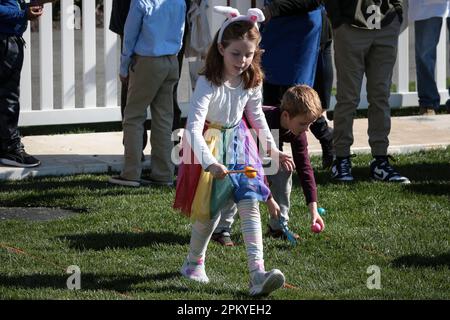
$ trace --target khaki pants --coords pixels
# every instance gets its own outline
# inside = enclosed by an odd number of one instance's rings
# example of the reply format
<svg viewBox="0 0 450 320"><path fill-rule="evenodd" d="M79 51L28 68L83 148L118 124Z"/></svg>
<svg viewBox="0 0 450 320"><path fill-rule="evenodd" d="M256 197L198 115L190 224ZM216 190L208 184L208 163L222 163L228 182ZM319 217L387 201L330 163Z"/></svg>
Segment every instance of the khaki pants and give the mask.
<svg viewBox="0 0 450 320"><path fill-rule="evenodd" d="M334 30L335 50L335 62L337 73L337 93L336 98L337 102L334 112L334 131L333 142L335 146L337 157L346 157L350 155L350 148L354 141L353 132L353 118L360 101L360 94L364 73L366 74L368 99L369 104L368 111L368 129L369 143L373 156L381 156L386 155L389 144L388 138L391 126L389 99L392 74L397 55L398 39L400 28L400 22L397 17L391 24L381 29L368 30L356 28L346 24L342 25Z"/></svg>
<svg viewBox="0 0 450 320"><path fill-rule="evenodd" d="M151 172L151 179L162 182L173 182L174 167L171 161L171 152L173 145L171 139L173 116L173 88L179 77L178 72L178 63L177 56L172 56L152 57L136 56L130 68L130 73L127 102L124 114L123 125L125 156L124 167L121 174L123 178L131 180L140 180L142 169L141 156L142 152L144 123L147 116L147 108L150 104L151 116L151 136L150 141L152 149Z"/></svg>

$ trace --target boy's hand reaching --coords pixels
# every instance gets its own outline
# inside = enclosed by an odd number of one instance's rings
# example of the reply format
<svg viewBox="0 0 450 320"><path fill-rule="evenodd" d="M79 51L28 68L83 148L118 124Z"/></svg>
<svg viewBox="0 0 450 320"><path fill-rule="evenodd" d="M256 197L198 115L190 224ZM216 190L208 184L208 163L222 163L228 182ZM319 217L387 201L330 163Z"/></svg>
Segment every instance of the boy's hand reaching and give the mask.
<svg viewBox="0 0 450 320"><path fill-rule="evenodd" d="M281 210L278 204L274 199L275 198L271 197L267 200L266 205L267 203L269 213L272 218L278 220L280 216L281 212Z"/></svg>
<svg viewBox="0 0 450 320"><path fill-rule="evenodd" d="M215 164L211 164L207 169L213 176L214 178L219 179L224 179L228 172L227 168L223 165L219 163L213 163Z"/></svg>
<svg viewBox="0 0 450 320"><path fill-rule="evenodd" d="M292 158L292 157L285 153L278 150L276 151L272 150L271 153L272 159L280 163L281 168L288 172L291 172L295 170L295 164Z"/></svg>
<svg viewBox="0 0 450 320"><path fill-rule="evenodd" d="M320 225L321 227L321 231L323 231L325 227L325 224L322 218L319 214L317 209L317 205L312 209L312 211L310 207L311 213L311 225L313 225L316 223Z"/></svg>

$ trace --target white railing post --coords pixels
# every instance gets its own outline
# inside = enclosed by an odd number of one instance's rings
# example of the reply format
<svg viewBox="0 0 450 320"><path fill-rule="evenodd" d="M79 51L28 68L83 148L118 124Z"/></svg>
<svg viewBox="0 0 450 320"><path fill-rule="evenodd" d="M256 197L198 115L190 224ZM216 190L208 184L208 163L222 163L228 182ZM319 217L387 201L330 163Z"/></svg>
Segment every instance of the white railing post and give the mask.
<svg viewBox="0 0 450 320"><path fill-rule="evenodd" d="M230 3L231 6L237 9L238 9L241 14L246 14L248 9L251 7L251 1L249 0L245 1L239 0L231 0Z"/></svg>
<svg viewBox="0 0 450 320"><path fill-rule="evenodd" d="M60 27L61 31L61 96L61 103L62 109L71 109L75 108L75 57L74 52L75 48L74 41L75 20L80 13L80 9L75 9L73 0L61 0L61 23Z"/></svg>
<svg viewBox="0 0 450 320"><path fill-rule="evenodd" d="M96 107L97 103L96 80L96 8L95 1L91 0L83 0L82 5L82 21L83 43L83 77L84 99L83 108L91 108Z"/></svg>
<svg viewBox="0 0 450 320"><path fill-rule="evenodd" d="M118 106L117 95L118 86L117 88L118 70L117 53L118 39L117 35L109 30L110 18L112 7L112 0L104 0L104 42L105 84L105 106Z"/></svg>
<svg viewBox="0 0 450 320"><path fill-rule="evenodd" d="M398 80L397 93L408 93L409 91L409 50L409 28L407 28L399 35L398 52L397 58L398 64Z"/></svg>
<svg viewBox="0 0 450 320"><path fill-rule="evenodd" d="M52 10L52 4L44 4L44 12L39 21L39 36L40 58L40 110L53 110L53 33Z"/></svg>
<svg viewBox="0 0 450 320"><path fill-rule="evenodd" d="M221 14L214 12L213 7L216 6L226 6L228 1L224 0L210 0L209 3L208 16L208 20L210 25L211 37L213 38L225 19L225 16Z"/></svg>
<svg viewBox="0 0 450 320"><path fill-rule="evenodd" d="M30 23L28 23L28 27L26 31L23 35L26 45L24 49L24 58L23 67L21 72L20 91L21 92L20 97L20 107L22 111L32 111L32 94L31 90L32 86L31 78L32 74L31 69L31 50Z"/></svg>

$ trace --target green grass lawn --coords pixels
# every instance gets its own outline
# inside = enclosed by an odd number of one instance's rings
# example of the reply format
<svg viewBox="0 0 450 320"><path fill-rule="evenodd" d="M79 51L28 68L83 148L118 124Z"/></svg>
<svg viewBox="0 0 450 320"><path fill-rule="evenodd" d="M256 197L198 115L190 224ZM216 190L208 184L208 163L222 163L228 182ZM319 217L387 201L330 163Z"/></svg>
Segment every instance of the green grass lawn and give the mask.
<svg viewBox="0 0 450 320"><path fill-rule="evenodd" d="M189 221L171 209L175 191L167 188L138 188L113 187L107 184L107 175L77 175L77 176L44 178L13 182L0 182L0 207L55 207L75 210L80 213L65 219L46 222L28 222L21 220L0 220L0 299L248 299L248 279L245 250L238 220L234 227L237 247L225 248L211 242L207 255L206 266L211 282L206 285L194 284L180 277L178 271L187 253L190 234ZM300 233L301 241L295 248L280 240L264 238L266 268L280 268L285 274L289 287L277 291L267 299L450 299L450 149L397 156L396 167L414 182L410 185L400 185L371 182L368 176L369 155L360 155L353 158L355 183L347 185L329 183L327 171L316 171L320 204L327 209L325 230L319 235L309 232L309 218L298 180L294 180L290 228ZM81 290L70 291L66 287L66 267L77 264L81 270ZM367 279L373 274L366 272L371 265L379 266L381 274L381 289L367 289ZM264 233L268 214L265 206L261 204ZM313 158L313 165L319 168L320 158Z"/></svg>

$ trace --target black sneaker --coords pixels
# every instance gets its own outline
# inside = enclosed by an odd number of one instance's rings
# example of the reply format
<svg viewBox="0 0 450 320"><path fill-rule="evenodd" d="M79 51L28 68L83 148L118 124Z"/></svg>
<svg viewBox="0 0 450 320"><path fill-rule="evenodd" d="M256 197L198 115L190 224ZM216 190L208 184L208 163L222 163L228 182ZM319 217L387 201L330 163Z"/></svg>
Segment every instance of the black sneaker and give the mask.
<svg viewBox="0 0 450 320"><path fill-rule="evenodd" d="M26 153L24 149L21 148L14 151L11 151L0 155L0 164L16 167L29 168L38 166L42 163L39 160L32 156Z"/></svg>
<svg viewBox="0 0 450 320"><path fill-rule="evenodd" d="M327 169L331 167L333 162L334 155L333 140L333 128L329 127L327 120L324 116L320 116L316 121L312 123L310 127L310 131L319 141L321 145L322 151L322 168Z"/></svg>
<svg viewBox="0 0 450 320"><path fill-rule="evenodd" d="M282 229L271 229L273 228L269 225L268 224L267 236L274 238L280 238L284 240L287 240L287 236L283 231ZM296 240L297 240L301 237L298 234L291 231L289 231L292 237ZM290 230L287 227L286 225L286 230Z"/></svg>
<svg viewBox="0 0 450 320"><path fill-rule="evenodd" d="M350 157L346 157L342 158L338 157L334 160L334 162L332 166L332 179L336 181L347 182L353 181L353 177L351 173L352 164L351 163Z"/></svg>
<svg viewBox="0 0 450 320"><path fill-rule="evenodd" d="M233 247L235 245L231 238L231 234L228 232L224 231L224 232L217 233L213 233L211 238L212 240L217 242L222 245L225 246Z"/></svg>
<svg viewBox="0 0 450 320"><path fill-rule="evenodd" d="M395 182L400 183L407 184L411 183L409 179L405 177L400 174L391 166L389 162L389 158L394 159L390 156L376 156L370 164L370 173L372 178L376 180L388 182Z"/></svg>

